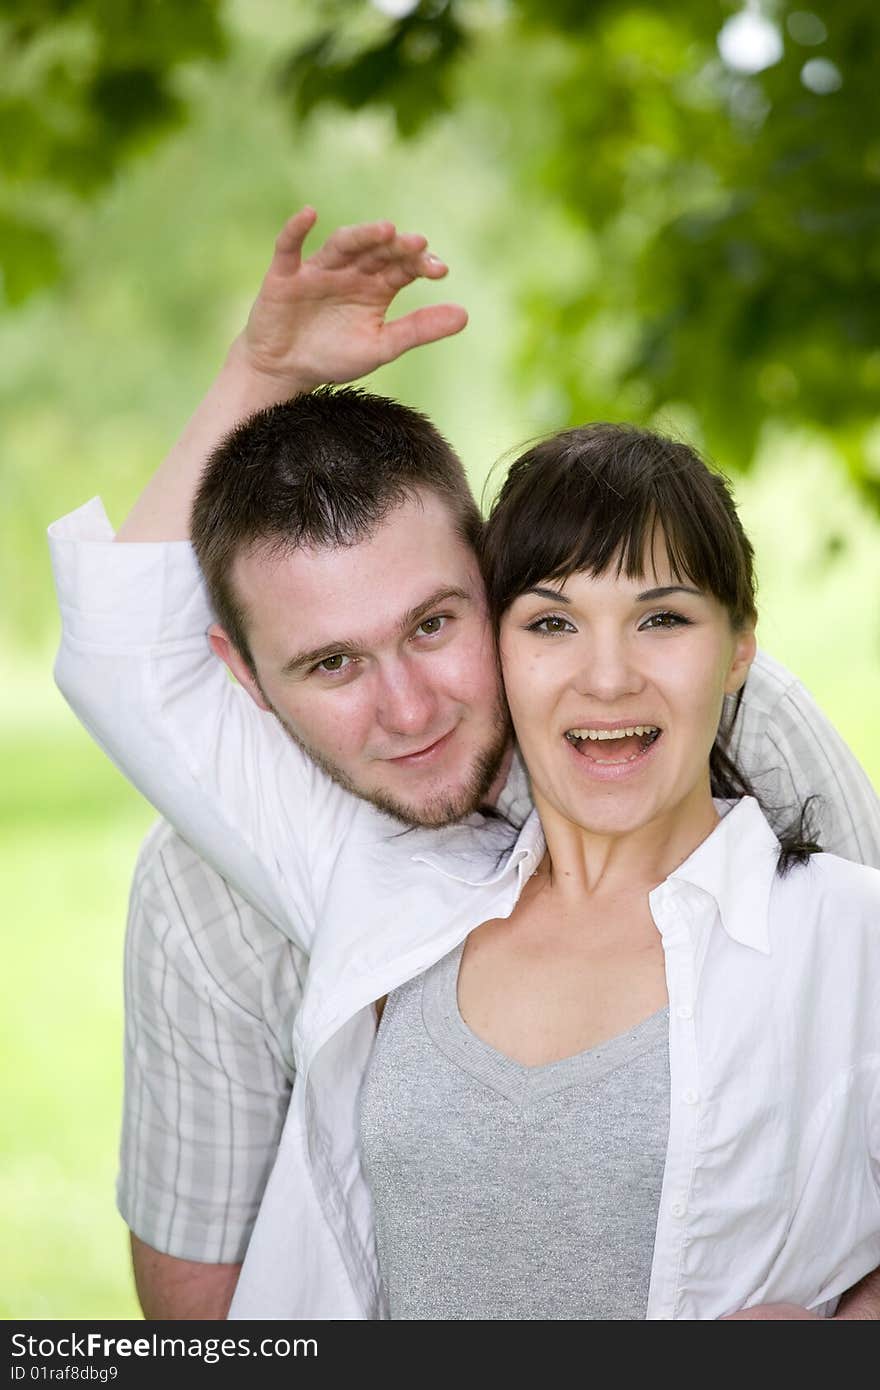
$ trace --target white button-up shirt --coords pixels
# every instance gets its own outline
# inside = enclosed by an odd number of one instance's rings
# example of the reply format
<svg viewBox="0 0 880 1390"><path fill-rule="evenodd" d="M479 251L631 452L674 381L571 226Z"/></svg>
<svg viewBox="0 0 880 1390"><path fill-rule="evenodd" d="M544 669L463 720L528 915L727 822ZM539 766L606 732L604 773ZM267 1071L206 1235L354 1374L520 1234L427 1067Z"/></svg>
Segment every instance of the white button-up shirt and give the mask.
<svg viewBox="0 0 880 1390"><path fill-rule="evenodd" d="M356 1148L358 1098L375 1031L372 1001L439 960L482 921L508 915L544 850L538 819L529 818L514 845L511 827L478 816L445 831L406 831L332 785L224 675L203 636L211 616L188 545L112 545L104 516L94 505L56 525L53 550L65 631L57 667L59 683L87 727L158 808L265 913L312 951L309 978L293 1041L298 1072L291 1108L234 1302L232 1317L370 1318L384 1315L369 1202ZM650 1318L711 1318L753 1303L786 1299L825 1311L839 1294L880 1263L880 1095L880 874L824 854L781 879L775 873L776 840L755 802L736 805L694 855L651 894L650 906L664 945L670 1006L671 1120L648 1306ZM853 834L869 840L877 804L853 772Z"/></svg>
<svg viewBox="0 0 880 1390"><path fill-rule="evenodd" d="M880 1263L880 873L825 854L777 876L778 843L755 801L737 802L693 855L649 895L651 912L663 942L669 1000L670 1125L647 1311L647 1317L705 1319L767 1301L789 1301L826 1313L840 1294ZM473 820L433 848L401 843L364 858L361 870L381 877L357 921L347 912L323 938L312 959L310 982L296 1028L298 1078L295 1099L233 1304L233 1317L375 1317L384 1315L367 1193L357 1153L357 1100L375 1035L371 1001L441 958L481 921L509 913L545 847L535 814L505 855L499 828ZM415 895L399 913L382 884L407 863ZM319 1232L334 1235L317 1267L305 1252L319 1248Z"/></svg>

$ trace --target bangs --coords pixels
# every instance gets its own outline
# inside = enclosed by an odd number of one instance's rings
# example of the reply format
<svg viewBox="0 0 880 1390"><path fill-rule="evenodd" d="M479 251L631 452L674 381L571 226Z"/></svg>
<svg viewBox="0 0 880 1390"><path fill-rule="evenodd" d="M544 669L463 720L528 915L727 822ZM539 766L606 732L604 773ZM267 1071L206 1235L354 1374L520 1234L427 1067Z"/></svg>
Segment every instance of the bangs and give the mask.
<svg viewBox="0 0 880 1390"><path fill-rule="evenodd" d="M637 579L665 553L673 577L718 598L737 626L754 617L752 550L740 524L724 479L711 471L688 446L647 432L619 426L599 425L565 432L531 450L513 465L486 524L483 562L490 602L496 623L516 597L547 579L564 579L582 571L595 576L609 572Z"/></svg>

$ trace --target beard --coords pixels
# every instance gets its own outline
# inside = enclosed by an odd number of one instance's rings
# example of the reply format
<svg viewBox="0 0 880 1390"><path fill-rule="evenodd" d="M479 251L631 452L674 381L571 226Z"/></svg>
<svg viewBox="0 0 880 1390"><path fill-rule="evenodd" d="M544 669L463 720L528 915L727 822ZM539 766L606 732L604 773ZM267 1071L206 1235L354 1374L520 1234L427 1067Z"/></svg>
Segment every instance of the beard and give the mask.
<svg viewBox="0 0 880 1390"><path fill-rule="evenodd" d="M409 804L389 792L361 788L334 762L302 739L286 722L279 712L270 705L272 712L289 737L334 783L407 827L439 828L454 823L480 809L494 783L512 739L512 729L506 703L500 701L491 729L491 740L479 751L460 786L441 790L418 804Z"/></svg>

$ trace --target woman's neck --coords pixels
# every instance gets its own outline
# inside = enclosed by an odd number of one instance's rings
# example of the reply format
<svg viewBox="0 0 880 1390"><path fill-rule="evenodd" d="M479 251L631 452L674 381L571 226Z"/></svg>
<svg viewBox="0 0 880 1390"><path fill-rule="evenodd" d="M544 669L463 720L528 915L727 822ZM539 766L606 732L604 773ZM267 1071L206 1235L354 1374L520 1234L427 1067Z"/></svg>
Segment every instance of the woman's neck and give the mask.
<svg viewBox="0 0 880 1390"><path fill-rule="evenodd" d="M547 846L547 859L541 873L548 873L555 890L564 897L599 897L647 893L668 877L713 831L719 820L707 783L692 791L685 800L644 824L619 833L590 829L572 822L543 798L537 788L532 792L540 816Z"/></svg>

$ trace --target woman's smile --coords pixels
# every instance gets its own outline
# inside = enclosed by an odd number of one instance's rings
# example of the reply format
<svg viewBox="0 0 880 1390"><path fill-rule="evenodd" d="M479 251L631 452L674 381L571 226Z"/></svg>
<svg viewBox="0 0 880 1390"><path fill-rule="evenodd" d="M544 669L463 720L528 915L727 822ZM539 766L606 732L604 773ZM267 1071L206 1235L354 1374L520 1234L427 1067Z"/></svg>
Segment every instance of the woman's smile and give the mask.
<svg viewBox="0 0 880 1390"><path fill-rule="evenodd" d="M662 735L662 731L656 724L634 721L621 726L594 723L567 730L563 736L579 761L578 773L606 780L636 774L641 771Z"/></svg>

